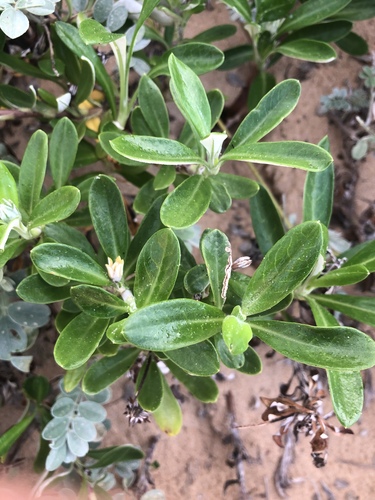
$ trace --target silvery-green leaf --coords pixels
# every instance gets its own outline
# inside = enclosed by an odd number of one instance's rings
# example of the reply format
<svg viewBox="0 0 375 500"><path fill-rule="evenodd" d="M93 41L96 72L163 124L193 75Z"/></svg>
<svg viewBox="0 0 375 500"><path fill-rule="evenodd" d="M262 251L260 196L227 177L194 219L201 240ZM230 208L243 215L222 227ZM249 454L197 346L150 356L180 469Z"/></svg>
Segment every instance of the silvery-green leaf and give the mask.
<svg viewBox="0 0 375 500"><path fill-rule="evenodd" d="M76 417L73 421L72 425L73 429L78 436L86 441L91 441L95 439L97 432L94 424L86 419L82 417Z"/></svg>
<svg viewBox="0 0 375 500"><path fill-rule="evenodd" d="M146 74L150 71L150 66L143 60L139 58L135 57L131 57L130 66L132 68L141 76L145 75Z"/></svg>
<svg viewBox="0 0 375 500"><path fill-rule="evenodd" d="M52 449L51 450L48 455L46 461L45 467L47 471L53 471L57 469L64 461L65 457L66 457L67 449L65 442L64 443L60 448Z"/></svg>
<svg viewBox="0 0 375 500"><path fill-rule="evenodd" d="M111 399L112 395L111 389L107 386L105 389L96 394L90 395L86 394L86 398L91 401L94 401L100 404L104 404L108 402Z"/></svg>
<svg viewBox="0 0 375 500"><path fill-rule="evenodd" d="M48 306L41 304L36 304L24 302L18 301L20 302L15 302L9 305L8 310L9 317L14 321L20 325L29 327L36 328L43 326L47 324L49 320L51 312Z"/></svg>
<svg viewBox="0 0 375 500"><path fill-rule="evenodd" d="M101 404L97 403L93 401L82 401L78 406L78 411L80 416L90 421L95 423L102 422L106 417L107 413Z"/></svg>
<svg viewBox="0 0 375 500"><path fill-rule="evenodd" d="M10 360L10 353L15 352L21 352L26 349L27 345L27 336L22 327L18 324L14 322L9 316L0 317L0 359L6 360Z"/></svg>
<svg viewBox="0 0 375 500"><path fill-rule="evenodd" d="M63 435L56 439L51 442L49 446L50 446L51 449L54 449L59 448L65 443L66 439L66 434L64 433Z"/></svg>
<svg viewBox="0 0 375 500"><path fill-rule="evenodd" d="M114 32L121 28L125 23L128 16L128 10L122 2L115 3L108 16L106 24L107 28L112 32Z"/></svg>
<svg viewBox="0 0 375 500"><path fill-rule="evenodd" d="M73 431L69 431L67 434L67 443L69 448L72 453L78 457L82 457L86 455L89 449L89 446L87 441L83 439L82 439Z"/></svg>
<svg viewBox="0 0 375 500"><path fill-rule="evenodd" d="M69 415L73 412L75 405L75 404L74 400L69 397L61 397L56 401L51 409L51 414L55 417L65 417Z"/></svg>
<svg viewBox="0 0 375 500"><path fill-rule="evenodd" d="M29 21L24 13L11 7L9 7L2 12L0 16L0 28L9 38L13 39L17 38L21 36L28 30L29 25Z"/></svg>
<svg viewBox="0 0 375 500"><path fill-rule="evenodd" d="M48 440L53 440L58 438L65 434L69 424L70 419L67 416L62 418L53 418L46 426L43 430L42 435L43 439Z"/></svg>
<svg viewBox="0 0 375 500"><path fill-rule="evenodd" d="M10 359L11 364L20 371L27 373L30 371L30 367L33 357L31 356L11 356Z"/></svg>
<svg viewBox="0 0 375 500"><path fill-rule="evenodd" d="M55 9L55 3L51 1L47 0L44 0L42 6L38 7L31 8L27 8L27 11L35 15L40 16L46 16L53 13Z"/></svg>
<svg viewBox="0 0 375 500"><path fill-rule="evenodd" d="M97 0L95 3L93 11L93 16L95 20L101 23L103 23L108 17L109 13L110 13L113 6L113 0Z"/></svg>
<svg viewBox="0 0 375 500"><path fill-rule="evenodd" d="M72 4L73 8L76 12L80 12L84 11L88 2L88 0L72 0Z"/></svg>

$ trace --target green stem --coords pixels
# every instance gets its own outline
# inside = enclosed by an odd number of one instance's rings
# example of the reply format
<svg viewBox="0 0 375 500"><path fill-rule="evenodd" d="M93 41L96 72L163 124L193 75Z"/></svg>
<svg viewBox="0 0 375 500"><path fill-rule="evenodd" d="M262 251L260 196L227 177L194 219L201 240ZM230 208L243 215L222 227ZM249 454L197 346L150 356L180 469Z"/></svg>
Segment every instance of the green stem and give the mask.
<svg viewBox="0 0 375 500"><path fill-rule="evenodd" d="M117 123L120 128L124 130L128 115L128 82L129 78L128 67L127 63L129 58L126 51L125 54L125 66L124 64L124 60L120 49L116 42L110 44L114 52L119 72L119 87L120 91L119 100L119 108L117 118Z"/></svg>

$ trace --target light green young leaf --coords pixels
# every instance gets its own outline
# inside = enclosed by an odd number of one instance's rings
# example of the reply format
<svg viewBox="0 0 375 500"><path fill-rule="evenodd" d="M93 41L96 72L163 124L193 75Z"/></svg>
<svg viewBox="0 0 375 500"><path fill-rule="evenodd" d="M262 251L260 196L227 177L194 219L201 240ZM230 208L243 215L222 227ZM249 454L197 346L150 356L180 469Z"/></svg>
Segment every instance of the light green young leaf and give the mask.
<svg viewBox="0 0 375 500"><path fill-rule="evenodd" d="M124 36L122 33L112 33L109 31L97 21L93 19L84 19L79 26L79 32L80 36L86 45L101 44L108 44Z"/></svg>
<svg viewBox="0 0 375 500"><path fill-rule="evenodd" d="M327 63L333 61L337 56L336 52L328 43L316 40L309 40L302 39L298 40L295 40L283 43L276 48L274 52L282 54L286 56L302 60L320 63Z"/></svg>
<svg viewBox="0 0 375 500"><path fill-rule="evenodd" d="M140 109L145 120L155 136L156 137L160 137L169 138L169 118L168 113L163 96L159 88L147 75L143 75L140 81L138 97Z"/></svg>
<svg viewBox="0 0 375 500"><path fill-rule="evenodd" d="M166 381L164 376L162 376L163 395L159 407L153 412L153 416L157 424L161 430L171 436L177 435L180 431L182 426L182 414L180 406Z"/></svg>
<svg viewBox="0 0 375 500"><path fill-rule="evenodd" d="M208 178L211 185L211 198L209 207L213 212L218 213L225 213L231 206L232 200L226 187L223 183L217 181L216 176L211 176Z"/></svg>
<svg viewBox="0 0 375 500"><path fill-rule="evenodd" d="M277 126L284 118L290 114L297 104L300 96L301 86L297 80L289 79L280 83L274 87L263 97L259 103L244 119L239 126L232 139L228 147L227 151L242 145L248 142L254 143L260 140Z"/></svg>
<svg viewBox="0 0 375 500"><path fill-rule="evenodd" d="M375 297L369 296L358 296L338 294L324 295L318 294L314 294L313 297L318 303L328 308L342 313L356 320L375 327Z"/></svg>
<svg viewBox="0 0 375 500"><path fill-rule="evenodd" d="M121 193L114 180L104 175L99 175L94 179L89 192L89 208L94 227L100 243L106 255L114 261L118 257L125 260L130 240L130 234L127 221L127 217Z"/></svg>
<svg viewBox="0 0 375 500"><path fill-rule="evenodd" d="M340 255L340 257L347 257L348 260L343 264L343 268L359 264L363 265L367 268L369 272L375 272L375 240L371 240L366 242L361 245L356 246L352 248L343 255Z"/></svg>
<svg viewBox="0 0 375 500"><path fill-rule="evenodd" d="M349 427L358 421L362 413L364 397L363 383L360 371L350 371L346 372L330 370L327 370L327 374L329 387L332 401L336 416L340 422L345 427Z"/></svg>
<svg viewBox="0 0 375 500"><path fill-rule="evenodd" d="M81 195L79 189L73 186L64 186L54 191L53 191L45 197L39 201L31 212L29 226L30 229L59 221L67 218L75 211L79 204Z"/></svg>
<svg viewBox="0 0 375 500"><path fill-rule="evenodd" d="M197 377L189 374L171 361L169 360L165 363L171 371L174 376L187 388L192 395L200 401L207 403L212 403L216 402L218 398L219 392L217 385L214 380L210 377Z"/></svg>
<svg viewBox="0 0 375 500"><path fill-rule="evenodd" d="M243 199L250 198L256 195L259 190L259 184L253 180L242 176L225 173L218 173L214 178L219 182L224 185L229 194L231 198L238 199Z"/></svg>
<svg viewBox="0 0 375 500"><path fill-rule="evenodd" d="M40 199L41 190L43 185L46 170L48 150L48 139L46 134L41 130L37 130L30 139L24 154L21 165L19 179L19 194L20 204L23 210L28 214L30 214Z"/></svg>
<svg viewBox="0 0 375 500"><path fill-rule="evenodd" d="M167 188L172 185L176 177L176 168L172 165L164 165L166 166L161 166L158 172L153 180L153 186L155 190L162 190Z"/></svg>
<svg viewBox="0 0 375 500"><path fill-rule="evenodd" d="M203 139L210 134L211 126L211 112L207 96L203 86L197 75L187 66L171 54L168 61L171 78L170 83L170 88L173 99L184 117L189 123L192 128L196 133L199 139Z"/></svg>
<svg viewBox="0 0 375 500"><path fill-rule="evenodd" d="M162 379L163 377L157 366L156 362L152 358L148 364L147 360L143 363L142 367L137 377L136 390L139 391L137 399L141 407L146 411L153 412L160 406L163 395L163 383Z"/></svg>
<svg viewBox="0 0 375 500"><path fill-rule="evenodd" d="M271 308L296 289L308 276L314 267L321 251L323 240L322 228L320 222L305 222L288 231L267 253L251 280L243 298L242 309L246 315L256 314Z"/></svg>
<svg viewBox="0 0 375 500"><path fill-rule="evenodd" d="M229 368L238 370L244 365L245 361L245 357L244 353L237 354L235 355L230 352L221 334L215 337L215 344L220 358L224 365Z"/></svg>
<svg viewBox="0 0 375 500"><path fill-rule="evenodd" d="M75 126L67 117L63 117L58 121L53 130L51 135L49 151L49 162L55 187L57 189L65 185L69 177L69 175L73 167L78 147L78 135Z"/></svg>
<svg viewBox="0 0 375 500"><path fill-rule="evenodd" d="M88 285L79 285L71 288L71 296L75 303L79 308L82 311L91 316L102 318L112 318L129 312L129 308L122 299L99 287Z"/></svg>
<svg viewBox="0 0 375 500"><path fill-rule="evenodd" d="M247 323L239 318L233 315L229 315L224 318L223 324L222 331L223 338L228 348L232 355L236 355L244 353L248 349L248 344L252 337L252 333L251 326Z"/></svg>
<svg viewBox="0 0 375 500"><path fill-rule="evenodd" d="M54 356L57 363L64 369L69 370L77 368L85 363L95 351L99 344L104 334L108 324L108 320L99 318L95 318L84 313L81 313L72 320L62 331L56 342L54 350Z"/></svg>
<svg viewBox="0 0 375 500"><path fill-rule="evenodd" d="M165 352L166 356L175 364L187 373L191 375L202 377L215 375L219 371L220 367L217 350L209 340L179 349Z"/></svg>
<svg viewBox="0 0 375 500"><path fill-rule="evenodd" d="M87 368L86 364L85 364L75 369L66 371L66 372L63 378L63 385L64 391L69 393L75 389L81 381L84 375L87 370Z"/></svg>
<svg viewBox="0 0 375 500"><path fill-rule="evenodd" d="M3 460L11 447L22 435L27 429L30 425L34 419L35 415L25 415L19 422L14 425L0 436L0 456Z"/></svg>
<svg viewBox="0 0 375 500"><path fill-rule="evenodd" d="M316 288L328 287L335 286L343 286L357 283L365 279L369 274L369 272L366 267L360 264L356 264L358 265L349 266L338 269L332 270L321 276L315 278L309 281L309 286Z"/></svg>
<svg viewBox="0 0 375 500"><path fill-rule="evenodd" d="M139 308L168 299L174 287L177 277L180 261L180 248L178 240L176 236L170 228L160 229L160 230L153 234L142 249L138 258L136 267L134 287L134 294L137 306Z"/></svg>
<svg viewBox="0 0 375 500"><path fill-rule="evenodd" d="M18 194L16 181L6 166L0 161L0 177L1 181L0 186L0 205L5 200L10 200L18 208Z"/></svg>
<svg viewBox="0 0 375 500"><path fill-rule="evenodd" d="M367 335L353 328L345 327L318 327L295 323L278 321L251 321L254 336L258 337L271 347L285 356L298 362L327 369L342 371L348 371L361 370L372 367L375 363L375 342Z"/></svg>
<svg viewBox="0 0 375 500"><path fill-rule="evenodd" d="M312 144L296 141L285 141L281 142L274 142L250 143L246 142L240 146L235 148L228 152L225 152L221 159L221 163L230 160L246 161L250 162L277 165L298 168L310 171L320 171L326 168L331 164L333 160L330 154L318 146Z"/></svg>

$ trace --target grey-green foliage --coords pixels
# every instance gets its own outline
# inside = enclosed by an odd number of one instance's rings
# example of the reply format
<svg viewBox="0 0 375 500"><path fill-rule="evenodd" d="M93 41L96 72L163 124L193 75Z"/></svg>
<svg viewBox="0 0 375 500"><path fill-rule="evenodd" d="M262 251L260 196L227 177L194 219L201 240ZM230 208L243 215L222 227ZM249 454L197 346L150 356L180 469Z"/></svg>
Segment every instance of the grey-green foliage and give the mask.
<svg viewBox="0 0 375 500"><path fill-rule="evenodd" d="M334 87L331 94L322 96L320 102L321 106L319 111L324 114L330 111L357 112L367 108L369 104L369 98L367 92L362 89L355 89L351 91L345 88L340 88Z"/></svg>
<svg viewBox="0 0 375 500"><path fill-rule="evenodd" d="M50 309L47 305L29 303L18 300L14 301L16 296L14 291L15 283L11 278L4 276L4 272L0 268L0 359L10 361L13 366L22 371L28 372L30 364L32 360L32 356L19 356L18 354L27 350L33 344L38 332L38 328L48 323L50 315Z"/></svg>
<svg viewBox="0 0 375 500"><path fill-rule="evenodd" d="M89 443L100 440L98 437L97 427L106 419L106 411L102 404L108 402L111 394L108 388L93 396L88 396L78 387L68 393L63 388L62 384L60 384L61 393L51 408L52 420L47 424L42 433L42 437L46 440L50 441L50 451L46 460L46 470L50 471L54 471L63 463L69 464L74 462L79 457L83 457L89 452Z"/></svg>

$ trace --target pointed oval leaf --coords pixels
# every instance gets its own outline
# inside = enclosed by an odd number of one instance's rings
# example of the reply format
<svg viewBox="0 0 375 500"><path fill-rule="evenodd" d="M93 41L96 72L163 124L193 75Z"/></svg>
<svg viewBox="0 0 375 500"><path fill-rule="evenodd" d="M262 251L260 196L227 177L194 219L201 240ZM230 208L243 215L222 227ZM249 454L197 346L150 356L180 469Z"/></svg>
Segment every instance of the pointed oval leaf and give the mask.
<svg viewBox="0 0 375 500"><path fill-rule="evenodd" d="M69 175L73 167L78 147L78 136L77 131L74 125L67 117L64 117L58 121L53 130L51 135L49 151L49 162L55 187L59 188L65 185L69 177Z"/></svg>
<svg viewBox="0 0 375 500"><path fill-rule="evenodd" d="M16 181L6 166L0 161L0 177L1 181L0 186L0 203L3 203L4 200L9 200L14 203L15 206L18 207L18 194Z"/></svg>
<svg viewBox="0 0 375 500"><path fill-rule="evenodd" d="M31 252L31 257L35 266L43 272L80 282L94 285L103 286L112 284L102 267L95 261L85 253L77 249L64 244L52 243L46 243L37 246Z"/></svg>
<svg viewBox="0 0 375 500"><path fill-rule="evenodd" d="M174 166L170 165L161 166L161 167L153 180L153 186L155 190L162 190L172 185L176 177L176 170Z"/></svg>
<svg viewBox="0 0 375 500"><path fill-rule="evenodd" d="M118 34L110 32L96 20L92 19L84 19L79 26L79 32L80 36L86 45L101 44L108 44L124 36L122 33Z"/></svg>
<svg viewBox="0 0 375 500"><path fill-rule="evenodd" d="M262 369L262 362L259 356L254 349L249 345L247 349L244 353L244 362L241 367L238 368L238 371L250 375L255 375L261 373Z"/></svg>
<svg viewBox="0 0 375 500"><path fill-rule="evenodd" d="M169 118L168 113L163 96L158 86L145 74L141 79L138 91L138 96L139 104L142 114L153 133L157 137L169 138Z"/></svg>
<svg viewBox="0 0 375 500"><path fill-rule="evenodd" d="M333 160L331 155L318 146L312 144L296 141L278 142L246 143L225 153L221 158L221 163L229 160L248 161L258 163L268 164L298 168L310 171L320 171L325 169L331 164Z"/></svg>
<svg viewBox="0 0 375 500"><path fill-rule="evenodd" d="M231 206L232 200L227 189L225 185L217 181L215 177L212 176L208 178L211 185L211 199L209 207L213 212L218 213L225 213Z"/></svg>
<svg viewBox="0 0 375 500"><path fill-rule="evenodd" d="M372 367L375 363L375 342L367 335L353 328L345 327L318 327L294 323L278 321L255 321L250 323L254 334L275 350L287 357L301 363L322 368L343 371L361 370Z"/></svg>
<svg viewBox="0 0 375 500"><path fill-rule="evenodd" d="M130 234L127 221L127 217L121 193L113 179L101 174L95 178L91 186L89 193L89 207L91 216L97 236L106 255L114 261L118 257L125 260L130 239Z"/></svg>
<svg viewBox="0 0 375 500"><path fill-rule="evenodd" d="M112 318L123 314L129 312L129 308L122 299L111 293L101 288L88 285L79 285L71 288L71 296L75 303L79 308L82 311L91 316L102 318Z"/></svg>
<svg viewBox="0 0 375 500"><path fill-rule="evenodd" d="M131 462L142 459L144 457L144 453L139 449L135 447L128 445L123 446L117 446L105 448L104 449L92 450L89 451L88 456L95 459L99 460L95 463L87 468L103 468L116 463L121 462L125 462L129 461Z"/></svg>
<svg viewBox="0 0 375 500"><path fill-rule="evenodd" d="M178 240L176 236L171 229L166 228L160 230L153 234L142 249L138 258L136 267L134 287L134 294L137 306L139 308L168 299L174 287L177 277L180 261L180 248Z"/></svg>
<svg viewBox="0 0 375 500"><path fill-rule="evenodd" d="M369 274L369 272L365 266L358 264L357 265L349 266L334 270L330 271L323 275L310 281L308 284L315 288L327 287L336 286L343 286L357 283L365 279Z"/></svg>
<svg viewBox="0 0 375 500"><path fill-rule="evenodd" d="M221 334L215 337L215 344L220 358L224 365L229 368L239 370L243 366L245 362L245 358L244 353L242 353L235 355L230 352Z"/></svg>
<svg viewBox="0 0 375 500"><path fill-rule="evenodd" d="M37 204L31 213L29 227L33 228L60 221L69 217L77 208L81 197L79 189L73 186L64 186L50 193Z"/></svg>
<svg viewBox="0 0 375 500"><path fill-rule="evenodd" d="M110 385L125 374L131 367L137 358L140 351L135 348L126 348L128 349L121 350L113 356L103 358L91 365L84 377L82 387L85 393L90 394L96 394Z"/></svg>
<svg viewBox="0 0 375 500"><path fill-rule="evenodd" d="M215 176L215 179L225 186L231 198L238 199L243 199L250 198L256 195L259 190L259 184L253 180L242 176L225 173L220 173Z"/></svg>
<svg viewBox="0 0 375 500"><path fill-rule="evenodd" d="M278 84L263 97L259 103L244 119L239 126L228 147L228 151L241 145L248 141L254 143L258 141L266 135L278 125L284 118L290 114L297 104L300 96L301 86L297 80L289 79Z"/></svg>
<svg viewBox="0 0 375 500"><path fill-rule="evenodd" d="M138 392L138 401L141 407L145 410L151 412L155 411L160 406L163 395L163 390L162 375L157 366L156 361L151 360L149 364L146 360L139 372L137 379L136 388Z"/></svg>
<svg viewBox="0 0 375 500"><path fill-rule="evenodd" d="M330 392L332 401L336 416L342 425L347 428L351 426L358 421L362 413L364 394L363 383L361 375L359 371L347 372L340 372L331 370L327 370L327 374Z"/></svg>
<svg viewBox="0 0 375 500"><path fill-rule="evenodd" d="M65 369L70 370L78 367L84 364L92 355L98 346L108 325L108 321L104 319L91 317L83 313L81 313L72 320L62 331L55 345L54 354L56 362Z"/></svg>
<svg viewBox="0 0 375 500"><path fill-rule="evenodd" d="M325 63L333 61L337 56L336 52L328 43L316 40L300 39L287 42L280 45L275 49L275 52L290 57L302 60L321 63Z"/></svg>
<svg viewBox="0 0 375 500"><path fill-rule="evenodd" d="M340 258L345 257L348 259L343 265L343 267L347 267L359 264L363 265L367 268L369 272L375 272L375 239L356 246L352 248L348 251L341 255L340 254Z"/></svg>
<svg viewBox="0 0 375 500"><path fill-rule="evenodd" d="M200 264L193 267L185 274L184 279L184 286L188 293L192 295L203 293L210 283L206 266L205 264Z"/></svg>
<svg viewBox="0 0 375 500"><path fill-rule="evenodd" d="M38 274L34 274L25 278L18 286L16 291L19 297L23 300L29 302L43 304L47 304L61 301L69 297L70 297L70 286L56 287L47 284Z"/></svg>
<svg viewBox="0 0 375 500"><path fill-rule="evenodd" d="M13 445L22 435L27 429L34 419L34 415L27 415L15 425L14 425L0 436L0 456L4 457Z"/></svg>
<svg viewBox="0 0 375 500"><path fill-rule="evenodd" d="M196 223L208 209L211 198L211 186L209 180L198 175L195 175L188 178L183 182L173 191L168 195L161 208L160 215L162 222L167 226L178 229L189 227Z"/></svg>
<svg viewBox="0 0 375 500"><path fill-rule="evenodd" d="M123 322L123 333L128 341L136 346L146 350L170 351L198 343L209 338L220 331L224 314L217 308L202 302L186 299L175 299L147 306L137 311Z"/></svg>
<svg viewBox="0 0 375 500"><path fill-rule="evenodd" d="M306 222L293 228L269 250L251 280L243 298L242 309L245 315L256 314L271 308L296 289L308 276L312 270L320 254L323 242L322 225L318 222Z"/></svg>
<svg viewBox="0 0 375 500"><path fill-rule="evenodd" d="M157 424L161 430L171 436L177 435L180 431L182 426L182 414L180 406L173 394L163 375L162 377L163 395L159 407L153 412L153 416Z"/></svg>
<svg viewBox="0 0 375 500"><path fill-rule="evenodd" d="M176 377L189 391L192 395L200 401L207 403L212 403L216 402L218 398L219 392L217 385L214 380L210 377L200 377L194 376L189 374L171 361L169 360L165 363L171 371L174 377Z"/></svg>
<svg viewBox="0 0 375 500"><path fill-rule="evenodd" d="M191 375L202 377L215 375L219 371L220 367L218 355L216 350L210 341L205 341L194 345L171 351L167 351L165 354L173 363Z"/></svg>
<svg viewBox="0 0 375 500"><path fill-rule="evenodd" d="M223 323L222 332L223 338L228 348L232 355L236 355L244 353L248 349L248 344L252 337L252 331L250 325L241 319L231 315L229 315L224 319Z"/></svg>
<svg viewBox="0 0 375 500"><path fill-rule="evenodd" d="M369 296L358 296L338 294L324 295L314 294L313 297L318 303L328 308L342 313L356 320L375 327L375 297Z"/></svg>

